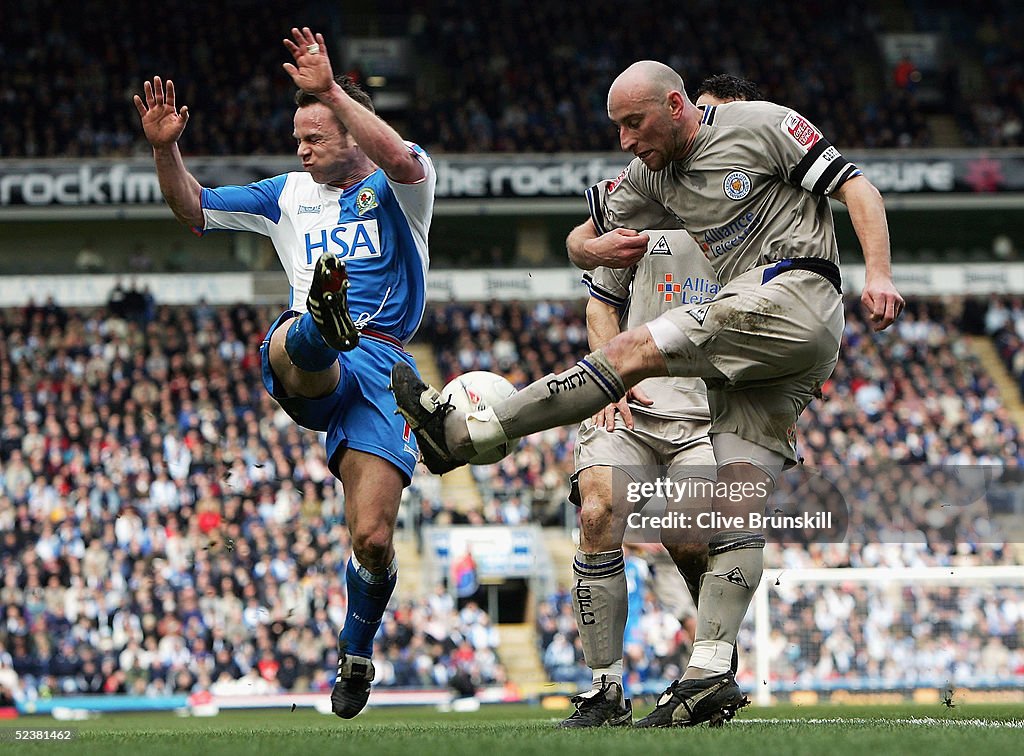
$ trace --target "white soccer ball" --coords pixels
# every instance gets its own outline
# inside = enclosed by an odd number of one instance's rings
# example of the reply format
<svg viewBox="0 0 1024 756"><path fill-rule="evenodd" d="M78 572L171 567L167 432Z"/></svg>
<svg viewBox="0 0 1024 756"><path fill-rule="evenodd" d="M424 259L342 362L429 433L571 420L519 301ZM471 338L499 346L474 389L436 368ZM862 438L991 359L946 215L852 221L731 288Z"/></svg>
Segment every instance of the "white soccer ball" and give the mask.
<svg viewBox="0 0 1024 756"><path fill-rule="evenodd" d="M449 401L457 410L468 413L478 411L501 402L516 393L516 388L503 376L486 371L472 371L457 377L444 386L440 392L442 401ZM469 464L478 465L493 464L508 455L517 445L519 439L512 439L497 447L486 451L469 460Z"/></svg>

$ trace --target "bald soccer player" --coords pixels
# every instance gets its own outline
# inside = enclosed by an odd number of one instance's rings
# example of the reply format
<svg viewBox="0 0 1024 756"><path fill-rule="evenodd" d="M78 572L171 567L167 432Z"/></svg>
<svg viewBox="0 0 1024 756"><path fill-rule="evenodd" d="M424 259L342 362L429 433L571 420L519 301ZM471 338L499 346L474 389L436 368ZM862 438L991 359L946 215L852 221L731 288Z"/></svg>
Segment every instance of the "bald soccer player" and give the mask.
<svg viewBox="0 0 1024 756"><path fill-rule="evenodd" d="M566 728L632 725L632 706L624 694L623 673L624 632L629 618L623 542L627 517L647 504L629 502L621 483L640 483L662 473L681 484L714 481L715 463L709 432L710 418L705 384L698 378L649 378L629 391L622 401L609 405L579 427L575 449L575 469L570 500L580 508L580 543L572 566L573 604L585 660L592 672L592 689L572 698L576 711L560 724ZM635 264L626 268L597 267L582 276L591 294L586 308L590 349L603 347L625 326L639 326L680 305L710 301L720 286L710 262L684 230L646 231L647 253ZM674 617L681 618L688 609L687 593L698 608L700 579L707 569L708 549L704 534L697 529L686 534L666 527L660 536L665 544L645 544L642 552L652 571L654 596ZM724 74L706 78L697 89L698 107L734 101L763 99L754 82ZM674 511L686 511L691 517L711 507L707 493L668 503ZM597 185L596 191L607 191L610 180ZM732 670L735 674L738 658L734 652Z"/></svg>
<svg viewBox="0 0 1024 756"><path fill-rule="evenodd" d="M701 610L694 649L684 675L662 694L655 709L638 726L689 726L728 719L745 700L729 667L739 625L761 579L765 539L750 516L762 512L781 469L796 462L795 431L797 418L835 368L844 323L839 258L829 197L845 202L864 255L866 280L861 298L876 331L893 324L905 304L892 281L888 228L881 194L801 113L768 102L736 102L699 109L688 99L680 76L659 61L637 61L618 76L608 91L608 113L619 130L621 147L636 156L619 180L602 192L588 191L592 218L572 231L567 242L573 262L582 267L631 265L644 254L646 244L633 229L682 227L698 242L723 285L711 302L676 308L647 324L623 332L561 374L545 376L500 404L472 414L457 412L403 363L392 368L392 386L399 408L416 433L427 466L436 473L464 464L466 459L514 438L588 418L644 379L657 376L701 377L708 386L712 443L719 472L713 508L727 526L710 537L708 570L700 585Z"/></svg>

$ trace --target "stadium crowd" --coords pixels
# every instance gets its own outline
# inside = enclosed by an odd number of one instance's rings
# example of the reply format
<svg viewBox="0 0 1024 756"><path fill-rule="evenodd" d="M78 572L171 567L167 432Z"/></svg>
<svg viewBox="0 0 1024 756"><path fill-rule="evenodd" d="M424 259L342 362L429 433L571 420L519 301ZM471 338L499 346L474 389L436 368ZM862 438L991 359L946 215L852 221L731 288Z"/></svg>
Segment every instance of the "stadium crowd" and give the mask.
<svg viewBox="0 0 1024 756"><path fill-rule="evenodd" d="M344 491L329 473L317 435L300 431L265 394L259 382L258 349L271 307L144 307L119 318L106 309L65 309L52 302L0 311L0 650L0 670L17 673L21 698L77 693L129 692L147 695L189 691L330 690L336 659L336 635L346 614L343 571L351 550L344 518ZM458 609L442 589L436 595L391 605L378 639L377 685L441 687L504 681L504 672L496 655L497 635L486 614L471 604ZM403 506L412 513L437 493L418 477Z"/></svg>
<svg viewBox="0 0 1024 756"><path fill-rule="evenodd" d="M621 23L619 3L599 0L584 5L456 2L452 0L419 0L401 21L387 23L391 33L408 36L413 51L410 108L392 117L413 139L435 152L607 151L618 147L605 113L605 93L613 75L635 59L658 58L679 69L690 83L725 70L757 81L770 98L799 110L843 148L926 146L933 140L925 119L929 111L913 87L892 81L888 70L862 66L865 46L875 47L885 19L865 0L835 5L785 5L753 9L739 15L727 4L700 2L686 5L656 0L631 9L629 24ZM284 56L278 42L293 24L307 23L326 30L329 44L354 30L339 6L310 1L291 6L289 19L268 3L240 0L215 5L187 2L154 24L141 5L123 0L86 0L72 19L55 0L34 0L4 21L8 32L0 47L0 157L83 157L149 154L129 101L153 70L163 70L178 83L178 99L200 118L181 144L186 153L208 155L290 154L291 84L279 68ZM933 7L909 15L912 29L897 25L887 31L935 31L953 45L935 82L943 107L956 115L967 145L1020 145L1024 110L1024 79L1020 51L1022 14L1009 0L988 0L978 8ZM964 97L953 62L973 61L982 73L971 98ZM335 48L336 68L361 76L361 61L343 62L342 51ZM35 73L44 60L49 75L41 80ZM387 8L360 11L383 17Z"/></svg>
<svg viewBox="0 0 1024 756"><path fill-rule="evenodd" d="M1019 564L1023 555L1001 534L990 504L1005 479L1012 488L1024 461L1021 435L1001 401L996 385L967 347L964 302L911 302L897 326L881 335L871 331L855 302L849 304L841 363L800 421L800 446L806 472L784 475L772 505L779 508L805 500L808 486L816 486L814 500L832 496L839 532L834 540L776 539L767 546L766 566L790 569L805 567L896 567ZM1024 607L1011 595L992 598L967 589L946 589L946 611L964 615L945 635L917 646L906 641L916 635L937 600L924 593L902 598L911 608L893 608L898 596L874 587L857 588L856 611L871 613L870 656L851 660L826 621L831 593L813 586L773 607L785 647L773 648L773 675L805 682L812 675L852 678L878 672L878 650L890 643L901 650L899 667L886 666L881 677L900 673L904 681L933 679L940 658L951 676L957 664L969 664L992 675L991 658L1005 658L1016 674L1024 674ZM565 367L570 355L584 350L585 328L578 303L496 303L436 305L428 314L423 333L435 345L444 378L475 368L502 372L518 386ZM640 690L649 679L653 689L671 677L688 655L692 629L658 602L642 551L630 554L641 615L626 650L626 668ZM571 470L572 430L529 438L517 453L495 466L473 468L484 491L494 499L518 497L533 486L530 463L540 458L560 460L563 479ZM588 680L566 591L541 604L537 618L544 662L553 680ZM1024 324L1024 306L1017 300L987 310L989 326ZM896 614L905 625L886 629L874 618ZM1019 335L1002 350L1019 361ZM750 658L753 640L748 631L740 640ZM824 637L834 638L826 653L818 650ZM988 637L993 622L1001 629L994 641Z"/></svg>
<svg viewBox="0 0 1024 756"><path fill-rule="evenodd" d="M995 298L986 311L984 321L984 333L992 338L1006 366L1016 380L1024 397L1024 298Z"/></svg>
<svg viewBox="0 0 1024 756"><path fill-rule="evenodd" d="M915 28L927 31L937 31L959 50L976 51L977 86L963 88L972 95L963 97L955 77L950 78L946 94L967 146L1018 147L1024 145L1024 52L1020 44L1024 31L1024 13L1019 4L1008 0L992 0L969 6L946 2L938 14L934 3L923 0L913 0L910 4Z"/></svg>
<svg viewBox="0 0 1024 756"><path fill-rule="evenodd" d="M115 296L118 318L105 309L65 309L53 302L0 311L0 667L18 673L21 697L77 692L130 691L143 694L193 690L327 690L345 598L338 575L349 555L341 488L329 474L316 436L296 429L257 384L257 351L270 307L160 307L145 298L129 309ZM875 335L851 305L840 366L801 421L800 449L817 482L787 475L777 500L796 499L803 485L829 484L846 514L846 543L770 543L766 563L776 567L1018 564L1021 556L993 530L984 487L1021 467L1020 437L993 383L966 347L961 303L912 303L896 328ZM774 601L773 672L779 679L847 681L875 673L923 680L964 663L997 675L996 663L1020 675L1024 609L1013 593L841 586L833 589L792 585ZM517 386L570 363L585 348L586 330L579 302L431 305L419 338L434 343L443 378L475 368L505 373ZM470 604L458 610L441 587L431 596L392 605L378 639L378 685L432 686L505 681L487 614ZM575 432L566 428L527 438L516 453L496 465L473 468L485 499L481 511L466 512L443 499L436 477L417 476L407 495L402 524L563 522L574 513L563 503ZM653 588L652 570L642 548L629 553L635 619L627 648L628 679L641 690L673 675L688 653L692 619L666 609ZM543 662L554 680L575 681L586 671L563 589L537 608ZM1008 298L976 316L1015 366L1024 306ZM745 675L750 676L753 638L748 628L740 637ZM899 668L878 659L878 648L900 648ZM923 620L937 612L948 619L926 639ZM834 617L856 616L864 642ZM980 484L967 472L994 469Z"/></svg>
<svg viewBox="0 0 1024 756"><path fill-rule="evenodd" d="M1024 675L1024 603L1019 586L929 586L918 581L912 583L815 585L786 581L784 572L770 602L772 633L769 649L771 673L776 680L801 686L825 688L862 687L909 689L916 687L955 687L958 681L980 687L997 684L1018 686ZM742 645L753 660L753 628L747 627Z"/></svg>
<svg viewBox="0 0 1024 756"><path fill-rule="evenodd" d="M927 145L930 138L921 110L912 93L876 81L870 98L859 97L853 77L860 48L879 30L879 20L862 1L840 6L775 6L739 14L725 3L692 3L681 13L679 4L658 0L631 8L628 25L616 18L617 4L601 0L581 6L546 4L524 9L516 3L502 3L468 7L460 3L444 3L427 18L428 39L439 40L458 76L446 96L423 103L416 115L428 144L438 143L447 151L597 151L617 148L617 140L606 114L607 87L617 72L636 59L659 59L681 72L692 89L706 76L725 71L756 81L769 98L799 110L843 148ZM742 26L742 43L721 44ZM813 36L817 42L812 50L800 41ZM614 24L617 33L608 35L609 24Z"/></svg>

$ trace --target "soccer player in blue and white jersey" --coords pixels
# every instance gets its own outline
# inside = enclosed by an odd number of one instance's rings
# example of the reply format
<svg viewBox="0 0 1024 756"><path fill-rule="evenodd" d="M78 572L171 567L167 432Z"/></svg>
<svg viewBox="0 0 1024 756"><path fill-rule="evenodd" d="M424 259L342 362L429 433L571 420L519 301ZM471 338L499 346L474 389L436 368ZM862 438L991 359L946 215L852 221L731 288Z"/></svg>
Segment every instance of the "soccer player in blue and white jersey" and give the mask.
<svg viewBox="0 0 1024 756"><path fill-rule="evenodd" d="M153 151L161 189L174 215L199 233L217 229L251 230L271 238L292 287L292 305L271 325L261 349L264 386L294 420L304 427L325 432L329 466L344 485L346 514L352 537L353 555L346 572L349 611L339 638L338 676L331 696L334 713L351 719L365 706L373 677L372 642L396 582L397 568L392 540L402 491L409 483L420 454L388 388L390 370L396 359L416 367L403 346L418 329L424 309L428 254L427 241L437 177L429 157L374 114L369 96L343 76L335 79L322 35L292 28L292 40L283 40L294 61L283 66L298 88L293 131L303 169L243 186L203 188L185 167L177 143L189 118L188 106L176 107L174 83L155 77L134 100Z"/></svg>

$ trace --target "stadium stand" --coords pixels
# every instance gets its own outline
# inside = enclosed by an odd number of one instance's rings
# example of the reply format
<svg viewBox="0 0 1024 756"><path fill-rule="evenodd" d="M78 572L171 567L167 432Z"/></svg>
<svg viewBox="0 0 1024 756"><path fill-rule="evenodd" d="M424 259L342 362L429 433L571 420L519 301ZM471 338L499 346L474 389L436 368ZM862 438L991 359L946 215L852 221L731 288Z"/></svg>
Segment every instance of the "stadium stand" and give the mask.
<svg viewBox="0 0 1024 756"><path fill-rule="evenodd" d="M20 700L74 693L137 693L328 690L346 601L339 576L351 552L344 523L344 493L328 472L322 448L315 435L298 431L258 386L257 351L270 310L247 307L152 307L122 318L105 309L66 309L53 303L0 312L0 417L0 665L18 675ZM477 605L456 606L442 589L434 594L392 605L379 638L378 684L384 686L448 687L463 679L474 685L504 681L495 628ZM435 495L418 496L419 478L404 506L413 512Z"/></svg>
<svg viewBox="0 0 1024 756"><path fill-rule="evenodd" d="M52 300L0 312L0 704L70 693L327 692L346 599L338 576L350 554L344 522L344 492L329 474L317 438L297 430L259 385L257 348L275 307L160 306L143 291L113 293L106 309L68 309ZM844 149L941 146L1011 147L1024 145L1024 11L1012 0L887 4L870 0L753 10L741 29L727 4L700 0L687 6L651 0L621 25L621 3L597 0L583 6L418 0L411 15L383 23L392 2L359 13L411 41L415 57L414 104L391 119L436 154L618 151L604 107L609 79L634 58L660 58L680 70L689 85L723 70L754 78L771 97L803 112ZM892 331L873 335L854 304L850 307L842 362L800 425L806 467L822 471L850 508L848 543L768 544L766 562L777 569L856 567L915 568L1021 564L1020 548L992 529L990 505L1015 506L1024 459L1020 425L961 333L989 336L1024 397L1024 298L917 301ZM173 78L195 117L182 144L185 154L217 156L291 154L292 86L282 73L281 14L258 0L179 4L155 23L148 7L125 0L82 0L74 17L56 0L30 0L5 19L0 59L0 158L75 158L149 156L129 97L156 71ZM997 586L892 587L854 584L780 586L771 608L771 675L790 685L937 685L970 675L1020 686L1024 671L1024 608L1020 590ZM518 385L569 366L586 350L586 326L579 301L431 305L418 338L433 344L443 378L474 369L498 371ZM462 689L507 681L493 621L472 602L459 607L439 584L430 594L393 602L376 642L378 686ZM565 501L575 430L536 433L499 465L472 468L483 505L471 510L446 497L437 477L418 474L405 497L400 525L572 523L576 513ZM634 603L625 661L631 690L654 692L683 668L693 636L692 618L667 610L654 590L654 568L639 547L626 555ZM540 656L551 681L584 686L589 680L567 593L563 585L533 609ZM913 64L879 64L882 33L937 34L943 61L921 81ZM292 20L307 19L335 40L353 32L342 3L290 5ZM750 690L755 639L750 625L740 633L741 683ZM987 471L984 494L956 474L921 475L924 467ZM179 261L149 260L143 250L128 267L135 272L191 268ZM80 273L102 268L89 242L78 257ZM510 264L500 248L473 258L484 267Z"/></svg>
<svg viewBox="0 0 1024 756"><path fill-rule="evenodd" d="M1006 366L1016 380L1020 391L1024 396L1024 299L996 299L987 310L984 325L985 332L993 339Z"/></svg>
<svg viewBox="0 0 1024 756"><path fill-rule="evenodd" d="M411 38L418 78L413 106L397 120L416 125L408 133L430 150L441 152L604 151L618 149L614 130L607 125L604 100L610 76L635 59L656 58L675 66L693 86L705 76L725 70L756 80L771 98L800 110L843 148L926 146L934 141L927 117L936 109L881 68L866 63L877 58L878 34L887 31L940 32L950 49L935 82L944 109L953 109L967 145L1021 145L1024 90L1019 44L1022 13L1010 0L992 0L968 12L952 4L917 3L901 24L866 0L836 5L782 6L737 17L728 5L706 2L688 4L685 15L669 0L656 0L633 9L629 24L620 24L619 4L600 0L578 7L555 3L524 8L517 2L469 4L443 0L422 0L397 32ZM279 70L282 57L278 42L287 32L276 9L253 0L236 0L216 6L188 1L153 25L137 2L84 0L75 19L60 12L57 0L33 0L26 12L10 15L0 70L0 143L3 157L82 157L148 154L129 97L158 69L179 84L178 100L200 118L189 128L182 150L201 155L290 154L291 84ZM336 40L353 29L341 19L342 8L309 3L290 8L295 18L305 18ZM113 16L133 32L127 44L106 21ZM965 87L958 71L980 71ZM49 74L43 79L33 74L44 59ZM612 24L620 31L611 39L604 31ZM740 32L735 45L719 43ZM811 47L800 42L813 36L819 42ZM226 14L239 23L221 23Z"/></svg>
<svg viewBox="0 0 1024 756"><path fill-rule="evenodd" d="M1017 470L1024 462L1020 428L1009 419L993 381L966 346L963 301L916 301L891 331L876 335L864 321L858 303L849 303L843 349L835 374L800 421L801 450L807 467L825 471L849 506L848 543L768 544L766 566L793 569L812 567L894 567L1019 564L1022 556L994 530L987 509L973 499L983 491L957 489L955 477L941 471L984 467ZM954 623L947 636L917 646L900 629L883 627L878 617L894 608L896 598L877 586L864 586L847 602L843 589L798 589L772 610L779 648L773 659L773 671L780 679L805 681L813 671L841 678L898 676L902 682L955 675L958 663L991 672L998 659L1017 675L1024 674L1024 659L1018 637L1024 623L1017 596L951 587L942 597L944 615L970 617L978 612L986 621ZM473 369L500 371L520 386L560 367L567 352L579 351L584 337L578 303L440 304L428 312L422 335L434 344L445 376ZM626 669L634 689L655 691L678 672L689 653L693 620L666 612L651 589L650 570L640 551L629 554L642 612L627 646ZM572 430L558 436L527 439L519 453L494 466L474 468L488 500L514 497L533 488L532 470L547 472L554 461L563 477L571 470ZM537 627L545 666L553 681L585 683L589 679L565 588L537 607ZM851 648L865 645L833 634L836 602L870 612L851 625L871 629L871 648L899 647L898 670L875 655L851 659ZM1020 340L1013 327L1024 320L1020 301L996 302L981 316L998 337L1013 338L1001 350L1019 363ZM906 595L903 624L916 627L934 607L930 597ZM753 639L748 630L740 639L741 650L751 655ZM484 511L484 518L501 522L498 508ZM990 622L1001 629L990 634Z"/></svg>
<svg viewBox="0 0 1024 756"><path fill-rule="evenodd" d="M51 302L0 311L0 464L1 661L21 679L16 695L29 698L67 692L238 690L251 683L261 690L325 690L345 600L336 576L348 557L341 489L329 476L317 438L293 427L256 385L256 352L269 308L144 305L126 310L118 297L108 309L68 309ZM889 333L874 335L851 305L841 364L801 423L801 446L808 466L828 471L842 461L870 475L832 476L840 493L851 502L848 544L768 545L768 565L783 568L1020 564L1020 555L991 531L973 501L950 500L952 486L919 474L920 465L995 466L1010 474L1021 466L1020 430L1007 416L993 382L966 348L962 302L912 302L905 319ZM945 615L979 619L954 624L946 639L910 646L905 633L936 607L933 594L893 594L875 586L797 589L772 608L775 675L798 681L825 672L840 681L892 674L888 661L851 655L835 625L836 612L865 611L855 648L900 647L903 679L929 679L960 664L1021 671L1020 637L1024 615L1016 593L956 587L939 594ZM431 305L419 337L435 345L443 377L470 369L501 371L519 385L568 362L584 348L585 332L579 302ZM433 595L394 604L379 638L380 685L431 687L505 682L493 625L479 608L457 610L440 586ZM465 512L444 498L434 477L418 475L404 505L410 524L564 522L575 515L564 503L574 432L567 428L527 438L516 453L497 465L473 468L485 502L480 512ZM658 602L642 550L629 555L638 604L627 655L628 678L637 690L655 689L678 670L689 651L692 618L671 614ZM574 683L586 677L574 621L563 588L537 607L535 618L543 662L552 680ZM1015 365L1021 304L1012 298L970 315L986 325ZM898 611L902 624L888 630L879 619ZM747 658L754 641L748 628L739 638Z"/></svg>
<svg viewBox="0 0 1024 756"><path fill-rule="evenodd" d="M966 146L1018 147L1024 144L1024 67L1021 63L1020 39L1024 26L1024 14L1018 4L1007 0L996 0L969 7L947 2L937 4L915 0L907 4L911 29L916 31L937 33L965 64L944 73L945 92Z"/></svg>

